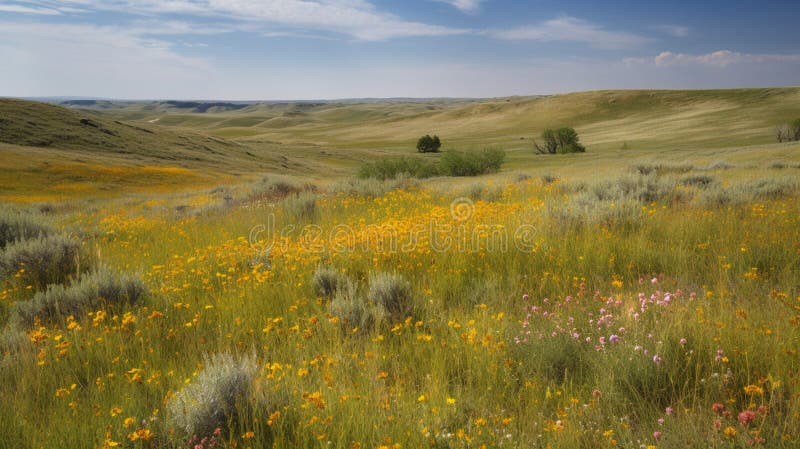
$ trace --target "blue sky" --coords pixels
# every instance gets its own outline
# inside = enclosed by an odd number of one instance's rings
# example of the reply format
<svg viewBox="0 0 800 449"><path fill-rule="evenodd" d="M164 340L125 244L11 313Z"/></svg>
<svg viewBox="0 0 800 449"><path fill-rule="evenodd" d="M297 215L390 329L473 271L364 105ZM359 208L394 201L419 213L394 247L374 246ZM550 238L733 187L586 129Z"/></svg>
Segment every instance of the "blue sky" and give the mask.
<svg viewBox="0 0 800 449"><path fill-rule="evenodd" d="M570 1L444 0L79 0L0 0L0 96L90 96L135 99L169 98L250 100L379 97L482 97L541 94L612 88L695 88L800 85L800 1L624 1L574 0Z"/></svg>

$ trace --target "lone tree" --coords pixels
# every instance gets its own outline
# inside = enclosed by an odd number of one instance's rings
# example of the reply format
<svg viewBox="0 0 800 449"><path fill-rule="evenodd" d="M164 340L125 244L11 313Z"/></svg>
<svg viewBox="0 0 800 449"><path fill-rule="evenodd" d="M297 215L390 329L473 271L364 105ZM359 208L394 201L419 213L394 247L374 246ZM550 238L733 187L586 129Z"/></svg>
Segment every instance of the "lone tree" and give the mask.
<svg viewBox="0 0 800 449"><path fill-rule="evenodd" d="M418 139L416 147L419 153L423 153L434 152L438 152L441 145L440 138L436 135L432 137L429 135L425 135Z"/></svg>
<svg viewBox="0 0 800 449"><path fill-rule="evenodd" d="M778 142L783 142L800 141L800 118L798 118L789 123L783 125L776 128L776 133Z"/></svg>
<svg viewBox="0 0 800 449"><path fill-rule="evenodd" d="M562 127L557 129L547 129L542 132L541 137L544 143L540 146L538 142L534 139L534 147L537 152L541 154L554 154L577 153L581 153L586 151L585 147L579 143L579 138L576 131L572 128L568 127Z"/></svg>

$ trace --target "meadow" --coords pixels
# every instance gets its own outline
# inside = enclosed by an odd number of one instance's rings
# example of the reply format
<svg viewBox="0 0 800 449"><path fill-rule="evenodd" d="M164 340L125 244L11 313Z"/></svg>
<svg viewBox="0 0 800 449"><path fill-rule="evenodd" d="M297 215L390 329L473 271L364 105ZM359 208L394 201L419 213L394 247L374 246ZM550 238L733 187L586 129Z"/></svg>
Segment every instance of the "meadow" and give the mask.
<svg viewBox="0 0 800 449"><path fill-rule="evenodd" d="M374 103L317 106L312 121L277 127L221 127L219 120L243 119L280 106L259 106L209 114L156 111L131 103L103 111L66 110L72 122L85 115L123 137L129 125L153 131L152 149L91 153L94 144L82 136L77 148L55 142L41 148L17 138L0 146L7 167L0 179L4 204L0 216L0 399L0 448L194 448L340 447L345 448L545 448L798 447L800 438L800 144L775 142L770 123L798 110L792 104L800 89L655 93L655 107L645 92L571 94L590 102L595 115L551 107L563 97L416 104ZM361 163L411 152L423 121L464 136L444 143L465 151L499 147L509 155L500 172L483 176L380 180L354 178ZM538 117L529 135L556 120L574 120L588 153L537 157L522 136L520 109ZM199 149L206 157L169 159L157 145L162 132L188 152ZM516 131L496 127L501 113ZM54 176L70 188L42 184ZM369 126L378 128L372 140L361 138ZM214 150L226 155L215 164Z"/></svg>

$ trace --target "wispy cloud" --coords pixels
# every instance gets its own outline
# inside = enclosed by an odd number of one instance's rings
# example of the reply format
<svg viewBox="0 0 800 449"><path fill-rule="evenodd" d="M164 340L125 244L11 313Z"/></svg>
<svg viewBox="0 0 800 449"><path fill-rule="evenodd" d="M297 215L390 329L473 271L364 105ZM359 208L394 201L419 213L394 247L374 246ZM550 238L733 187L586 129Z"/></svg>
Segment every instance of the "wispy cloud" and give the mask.
<svg viewBox="0 0 800 449"><path fill-rule="evenodd" d="M564 16L538 24L514 28L507 30L490 32L496 38L511 40L530 40L542 42L550 42L559 41L583 43L595 48L606 49L624 49L639 46L649 42L649 38L626 32L609 30L598 25L575 17Z"/></svg>
<svg viewBox="0 0 800 449"><path fill-rule="evenodd" d="M679 38L688 37L690 33L689 28L684 26L663 24L664 25L657 25L651 28L673 37Z"/></svg>
<svg viewBox="0 0 800 449"><path fill-rule="evenodd" d="M0 12L11 13L25 14L42 15L59 15L62 13L58 10L45 7L34 7L17 4L4 3L0 3Z"/></svg>
<svg viewBox="0 0 800 449"><path fill-rule="evenodd" d="M369 2L364 0L181 0L62 0L62 3L97 11L107 10L149 16L176 14L199 17L218 17L247 24L255 28L260 27L260 32L272 32L274 26L286 26L298 29L329 32L350 36L359 40L376 41L393 38L423 36L443 36L467 33L469 30L405 20L395 15L379 11ZM30 2L45 6L52 3L48 0L33 0ZM476 0L457 0L466 4Z"/></svg>
<svg viewBox="0 0 800 449"><path fill-rule="evenodd" d="M661 53L654 57L648 58L626 58L624 61L629 64L643 64L654 65L658 67L668 67L686 65L694 65L725 68L730 65L737 64L746 64L776 62L800 62L800 54L769 54L765 53L759 54L744 53L727 50L719 50L712 53L692 55L694 54L676 53L666 51Z"/></svg>
<svg viewBox="0 0 800 449"><path fill-rule="evenodd" d="M474 13L479 10L481 5L485 0L434 0L440 2L449 4L461 11L465 13Z"/></svg>

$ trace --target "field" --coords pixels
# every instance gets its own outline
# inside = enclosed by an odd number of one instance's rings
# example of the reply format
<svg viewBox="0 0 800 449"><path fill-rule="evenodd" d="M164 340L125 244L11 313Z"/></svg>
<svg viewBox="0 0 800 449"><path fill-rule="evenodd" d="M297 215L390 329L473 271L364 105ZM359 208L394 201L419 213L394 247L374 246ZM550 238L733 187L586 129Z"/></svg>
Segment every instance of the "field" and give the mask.
<svg viewBox="0 0 800 449"><path fill-rule="evenodd" d="M774 127L800 116L800 88L709 91L603 91L554 96L483 100L377 101L220 105L199 112L196 104L106 102L60 106L0 99L0 276L0 399L0 448L117 447L144 448L354 448L799 447L800 438L800 143L775 143ZM476 177L379 180L354 178L361 163L400 156L436 159L439 155L415 155L415 139L426 133L441 135L444 150L504 149L508 157L500 172ZM574 125L588 152L568 155L535 155L531 142L545 127Z"/></svg>

